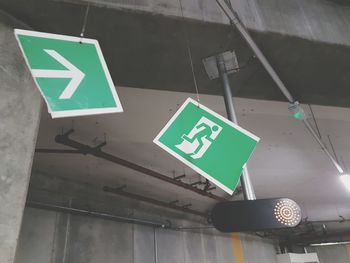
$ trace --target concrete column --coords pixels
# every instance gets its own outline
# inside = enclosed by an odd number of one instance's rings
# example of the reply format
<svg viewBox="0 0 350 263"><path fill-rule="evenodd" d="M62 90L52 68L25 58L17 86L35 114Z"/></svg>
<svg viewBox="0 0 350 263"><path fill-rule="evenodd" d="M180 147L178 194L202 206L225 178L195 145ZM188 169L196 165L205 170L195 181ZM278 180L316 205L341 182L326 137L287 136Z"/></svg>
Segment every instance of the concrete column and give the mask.
<svg viewBox="0 0 350 263"><path fill-rule="evenodd" d="M0 259L1 263L13 263L25 204L37 134L40 117L41 100L39 94L31 77L16 41L13 31L14 26L24 28L20 24L4 14L0 12Z"/></svg>

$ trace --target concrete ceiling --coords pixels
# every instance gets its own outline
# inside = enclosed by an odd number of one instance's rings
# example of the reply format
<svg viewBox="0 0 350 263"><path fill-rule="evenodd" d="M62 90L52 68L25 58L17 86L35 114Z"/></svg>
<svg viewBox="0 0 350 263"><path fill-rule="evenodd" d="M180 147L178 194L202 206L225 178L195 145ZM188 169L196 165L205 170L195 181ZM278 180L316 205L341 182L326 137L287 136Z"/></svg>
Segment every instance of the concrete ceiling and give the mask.
<svg viewBox="0 0 350 263"><path fill-rule="evenodd" d="M343 0L330 0L328 1L333 2L341 5L348 6L350 5L349 1Z"/></svg>
<svg viewBox="0 0 350 263"><path fill-rule="evenodd" d="M241 67L253 55L236 31L224 24L209 23L186 19L185 21L171 17L143 13L139 12L123 11L105 7L92 5L89 13L85 36L98 39L101 45L114 80L119 85L142 88L188 92L194 92L193 81L186 46L185 37L187 33L192 50L196 75L199 83L200 92L206 94L221 94L220 81L209 81L205 73L201 59L216 53L230 49L236 50ZM350 93L348 88L350 83L350 63L350 51L349 46L318 42L276 33L252 31L252 34L293 95L302 102L324 105L342 106L350 107ZM79 1L27 0L0 0L0 8L31 26L36 30L69 35L80 35L86 6ZM280 92L257 60L253 60L239 73L231 76L234 95L240 97L274 100L285 100Z"/></svg>
<svg viewBox="0 0 350 263"><path fill-rule="evenodd" d="M290 197L299 202L305 210L305 216L315 220L334 219L341 215L346 218L350 217L348 202L349 194L337 178L337 172L325 155L300 122L290 117L286 103L246 99L236 99L240 123L245 128L262 138L248 165L258 198L281 197ZM107 152L162 173L170 177L186 173L185 182L190 183L198 180L198 175L152 143L153 139L187 97L194 95L184 93L128 88L118 88L125 109L125 113L99 116L52 120L46 112L45 106L38 139L37 148L63 148L53 141L55 136L73 127L75 131L71 137L78 141L93 146L104 140L104 134L106 134L107 144L103 149ZM207 210L214 202L212 200L112 163L89 156L70 154L48 154L36 153L33 168L34 173L45 173L91 183L100 187L105 186L117 187L126 184L129 191L138 193L167 201L180 200L182 204L193 203L192 209ZM319 106L312 106L323 138L327 144L329 134L338 155L347 165L350 160L349 142L347 138L350 131L350 109ZM219 96L201 95L202 103L225 116L223 99ZM214 193L223 196L227 196L223 191L216 189Z"/></svg>

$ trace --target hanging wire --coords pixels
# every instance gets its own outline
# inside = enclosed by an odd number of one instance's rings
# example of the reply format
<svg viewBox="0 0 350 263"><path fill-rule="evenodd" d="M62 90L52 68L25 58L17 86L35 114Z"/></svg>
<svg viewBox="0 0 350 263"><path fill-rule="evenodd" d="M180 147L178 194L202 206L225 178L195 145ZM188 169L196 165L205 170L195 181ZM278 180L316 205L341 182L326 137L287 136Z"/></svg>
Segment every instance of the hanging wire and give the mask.
<svg viewBox="0 0 350 263"><path fill-rule="evenodd" d="M87 5L84 18L83 23L82 29L80 34L81 40L80 39L80 43L81 45L84 38L85 32L85 31L87 23L87 20L89 12L90 6L90 2L88 2Z"/></svg>
<svg viewBox="0 0 350 263"><path fill-rule="evenodd" d="M313 120L315 124L316 130L320 139L322 140L322 137L317 123L313 110L311 106L311 104L308 104Z"/></svg>
<svg viewBox="0 0 350 263"><path fill-rule="evenodd" d="M348 170L348 169L344 161L343 156L340 156L340 160L344 168L345 172L349 171Z"/></svg>
<svg viewBox="0 0 350 263"><path fill-rule="evenodd" d="M339 160L337 154L336 154L334 146L331 140L330 135L327 135L331 148L334 156L337 162L339 163Z"/></svg>
<svg viewBox="0 0 350 263"><path fill-rule="evenodd" d="M185 19L183 9L182 2L183 1L179 0L180 10L181 8L182 19L182 23L184 34L186 41L186 46L189 59L190 63L193 80L195 88L198 105L199 108L199 106L200 100L198 86L196 78L195 73L193 62L192 54L191 50L190 43L187 30L185 24Z"/></svg>

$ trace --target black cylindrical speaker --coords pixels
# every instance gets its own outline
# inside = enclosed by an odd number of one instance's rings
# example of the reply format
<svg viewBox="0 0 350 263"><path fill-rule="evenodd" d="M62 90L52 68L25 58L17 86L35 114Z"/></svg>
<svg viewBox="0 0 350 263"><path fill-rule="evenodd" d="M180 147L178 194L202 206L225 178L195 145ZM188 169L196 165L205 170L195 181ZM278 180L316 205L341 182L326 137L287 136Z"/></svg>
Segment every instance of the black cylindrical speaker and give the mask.
<svg viewBox="0 0 350 263"><path fill-rule="evenodd" d="M231 201L219 203L212 208L211 216L211 220L215 228L222 232L234 232L255 231L259 231L277 229L295 227L301 222L301 210L298 204L293 200L285 198L276 198L274 199L266 199L243 201Z"/></svg>

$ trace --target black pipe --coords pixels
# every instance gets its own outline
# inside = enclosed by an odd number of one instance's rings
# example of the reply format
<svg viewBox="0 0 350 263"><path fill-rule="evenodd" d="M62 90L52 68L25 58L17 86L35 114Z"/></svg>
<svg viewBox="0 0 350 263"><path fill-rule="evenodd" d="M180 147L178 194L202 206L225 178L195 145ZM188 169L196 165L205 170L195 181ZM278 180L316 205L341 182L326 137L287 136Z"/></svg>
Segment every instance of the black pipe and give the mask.
<svg viewBox="0 0 350 263"><path fill-rule="evenodd" d="M134 218L115 215L104 213L94 211L90 211L86 210L63 206L56 205L45 203L31 201L27 201L26 204L27 207L42 209L74 214L86 216L90 216L98 218L104 219L121 222L138 224L148 226L163 228L168 228L168 223L153 222L146 220Z"/></svg>
<svg viewBox="0 0 350 263"><path fill-rule="evenodd" d="M69 154L81 154L81 152L77 150L63 149L52 149L40 148L36 148L35 151L37 153L52 153Z"/></svg>
<svg viewBox="0 0 350 263"><path fill-rule="evenodd" d="M305 245L315 243L319 243L332 242L349 240L350 231L338 231L330 233L323 235L317 235L309 237L292 239L288 240L290 243L295 244L301 244Z"/></svg>
<svg viewBox="0 0 350 263"><path fill-rule="evenodd" d="M140 201L149 203L155 205L171 209L192 214L206 218L208 217L208 214L188 208L188 204L187 206L178 206L173 202L165 202L161 201L151 198L132 193L121 190L117 188L113 188L106 186L102 189L106 192L107 192L123 196L134 199Z"/></svg>
<svg viewBox="0 0 350 263"><path fill-rule="evenodd" d="M175 185L191 191L204 196L208 197L217 201L226 201L226 199L222 197L213 194L197 188L183 182L175 180L157 172L136 164L131 162L112 155L101 150L101 147L91 147L78 142L73 140L68 137L69 134L73 132L73 130L69 130L66 134L56 136L55 139L56 142L64 145L69 146L77 150L83 154L89 154L102 159L115 163L142 173L158 179Z"/></svg>

